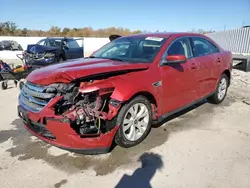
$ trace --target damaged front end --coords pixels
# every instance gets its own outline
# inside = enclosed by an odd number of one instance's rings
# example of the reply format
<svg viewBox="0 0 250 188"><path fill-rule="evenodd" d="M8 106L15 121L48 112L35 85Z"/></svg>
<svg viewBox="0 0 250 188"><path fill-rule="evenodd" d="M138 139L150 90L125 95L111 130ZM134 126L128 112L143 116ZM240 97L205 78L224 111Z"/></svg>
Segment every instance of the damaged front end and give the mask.
<svg viewBox="0 0 250 188"><path fill-rule="evenodd" d="M37 45L28 45L27 49L24 53L24 56L27 64L34 66L41 67L45 66L58 62L58 57L59 49L57 48L46 47L41 45L35 44Z"/></svg>
<svg viewBox="0 0 250 188"><path fill-rule="evenodd" d="M115 118L122 103L110 97L114 90L114 87L110 84L101 84L102 81L96 80L97 81L73 82L69 84L59 83L46 86L41 86L26 82L19 95L19 115L23 120L28 130L45 141L64 148L92 148L93 146L101 148L105 147L105 144L109 146L117 128L115 121ZM34 131L34 127L38 127L38 131ZM82 138L88 138L93 140L85 140Z"/></svg>
<svg viewBox="0 0 250 188"><path fill-rule="evenodd" d="M62 99L54 106L55 114L63 117L63 121L69 123L76 132L78 134L84 137L91 136L97 136L101 134L109 131L114 128L111 121L117 114L121 104L121 102L115 100L110 98L111 95L115 88L109 85L104 85L104 87L92 87L89 85L94 85L99 81L94 81L92 82L83 82L78 85L74 84L73 83L74 87L67 87L68 91L61 93ZM55 87L51 85L48 89L52 91Z"/></svg>

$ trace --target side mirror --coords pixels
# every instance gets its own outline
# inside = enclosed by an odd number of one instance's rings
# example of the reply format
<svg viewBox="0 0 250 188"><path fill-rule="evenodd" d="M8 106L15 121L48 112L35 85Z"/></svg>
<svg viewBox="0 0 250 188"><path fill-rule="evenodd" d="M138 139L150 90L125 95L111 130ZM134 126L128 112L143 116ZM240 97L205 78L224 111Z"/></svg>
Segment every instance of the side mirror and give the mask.
<svg viewBox="0 0 250 188"><path fill-rule="evenodd" d="M69 50L67 49L69 49L65 41L64 43L63 41L62 45L63 49Z"/></svg>
<svg viewBox="0 0 250 188"><path fill-rule="evenodd" d="M112 41L116 39L122 37L119 35L114 34L109 36L109 40Z"/></svg>
<svg viewBox="0 0 250 188"><path fill-rule="evenodd" d="M176 64L184 63L188 60L187 59L185 55L177 54L175 55L171 55L166 57L166 62L165 60L164 64L175 64L178 63Z"/></svg>

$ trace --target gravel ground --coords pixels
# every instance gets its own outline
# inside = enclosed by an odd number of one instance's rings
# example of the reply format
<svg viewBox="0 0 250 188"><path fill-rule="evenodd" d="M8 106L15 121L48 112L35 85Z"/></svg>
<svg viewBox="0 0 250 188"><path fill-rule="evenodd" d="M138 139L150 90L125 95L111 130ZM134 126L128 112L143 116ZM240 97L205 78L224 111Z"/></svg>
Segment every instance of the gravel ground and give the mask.
<svg viewBox="0 0 250 188"><path fill-rule="evenodd" d="M250 149L249 145L250 141L250 73L233 70L233 80L226 99L219 107L206 103L177 115L158 128L153 128L147 139L139 146L129 149L115 148L111 153L97 156L89 156L77 155L48 145L32 136L26 131L18 118L16 110L18 89L14 87L4 91L0 91L0 111L2 117L0 121L0 188L22 187L26 188L33 187L39 188L60 187L130 187L166 187L205 188L209 187L228 188L250 188Z"/></svg>

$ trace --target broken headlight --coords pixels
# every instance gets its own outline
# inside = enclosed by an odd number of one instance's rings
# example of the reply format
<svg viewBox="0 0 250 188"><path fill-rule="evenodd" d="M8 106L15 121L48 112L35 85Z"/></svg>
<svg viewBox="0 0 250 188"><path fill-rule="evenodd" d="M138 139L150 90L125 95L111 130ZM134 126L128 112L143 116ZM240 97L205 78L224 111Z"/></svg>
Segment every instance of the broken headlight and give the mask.
<svg viewBox="0 0 250 188"><path fill-rule="evenodd" d="M55 54L50 52L48 52L44 54L44 58L47 59L56 57L55 56Z"/></svg>

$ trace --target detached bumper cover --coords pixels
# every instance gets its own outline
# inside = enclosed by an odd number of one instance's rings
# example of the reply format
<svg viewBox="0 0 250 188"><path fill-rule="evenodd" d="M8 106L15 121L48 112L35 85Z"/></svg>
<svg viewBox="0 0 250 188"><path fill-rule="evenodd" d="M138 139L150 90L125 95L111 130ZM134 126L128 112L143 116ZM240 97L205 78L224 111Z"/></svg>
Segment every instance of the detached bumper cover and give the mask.
<svg viewBox="0 0 250 188"><path fill-rule="evenodd" d="M109 132L96 137L87 138L83 138L72 129L69 123L64 123L66 122L61 121L62 116L55 116L51 115L54 114L52 110L48 108L44 109L38 113L34 113L26 110L20 104L18 107L18 114L20 118L22 118L24 124L26 128L29 132L37 137L42 140L50 144L67 150L72 151L79 153L90 154L107 153L112 145L113 139L118 128L117 126Z"/></svg>

